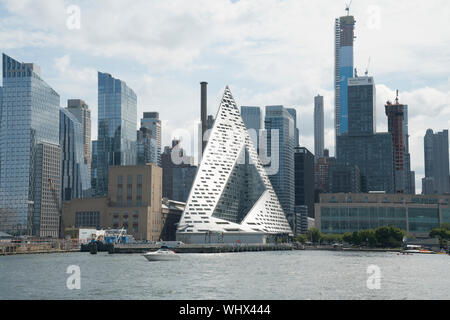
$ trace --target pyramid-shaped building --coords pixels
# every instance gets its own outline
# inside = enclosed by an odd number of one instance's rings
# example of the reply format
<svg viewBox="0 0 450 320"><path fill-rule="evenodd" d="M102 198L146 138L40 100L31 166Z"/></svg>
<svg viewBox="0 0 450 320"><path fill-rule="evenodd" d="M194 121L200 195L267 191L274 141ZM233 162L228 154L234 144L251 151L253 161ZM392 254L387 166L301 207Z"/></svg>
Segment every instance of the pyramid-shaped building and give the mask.
<svg viewBox="0 0 450 320"><path fill-rule="evenodd" d="M203 157L177 230L177 240L187 243L264 243L268 235L283 234L292 234L291 229L265 170L260 161L258 155L233 98L230 89L226 87Z"/></svg>

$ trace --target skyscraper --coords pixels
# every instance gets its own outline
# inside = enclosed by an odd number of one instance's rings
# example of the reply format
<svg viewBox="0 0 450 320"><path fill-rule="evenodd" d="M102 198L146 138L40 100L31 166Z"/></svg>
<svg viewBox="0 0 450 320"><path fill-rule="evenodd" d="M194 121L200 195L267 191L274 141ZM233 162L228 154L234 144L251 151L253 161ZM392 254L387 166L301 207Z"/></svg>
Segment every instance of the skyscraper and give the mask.
<svg viewBox="0 0 450 320"><path fill-rule="evenodd" d="M161 121L159 118L159 113L157 112L144 112L143 119L141 119L141 127L146 128L150 130L152 138L155 139L156 143L157 153L157 160L156 164L161 167L161 141L162 137L161 128Z"/></svg>
<svg viewBox="0 0 450 320"><path fill-rule="evenodd" d="M308 210L308 216L314 219L314 196L315 198L314 189L314 156L307 148L301 147L296 147L294 155L295 171L295 207L300 206L307 206Z"/></svg>
<svg viewBox="0 0 450 320"><path fill-rule="evenodd" d="M318 95L314 99L314 149L316 158L320 158L324 156L324 134L325 136L324 127L324 101L323 96Z"/></svg>
<svg viewBox="0 0 450 320"><path fill-rule="evenodd" d="M241 106L241 115L245 125L253 141L254 145L257 150L259 149L259 137L261 129L262 118L261 111L260 107L246 106Z"/></svg>
<svg viewBox="0 0 450 320"><path fill-rule="evenodd" d="M372 77L357 77L348 80L348 132L337 137L336 156L338 164L343 165L357 166L359 168L361 177L361 192L378 191L384 191L391 194L394 190L393 165L393 156L392 135L389 133L376 133L376 124L375 120L376 108L376 94L375 85Z"/></svg>
<svg viewBox="0 0 450 320"><path fill-rule="evenodd" d="M428 129L424 138L425 173L425 178L423 181L422 193L427 194L441 194L450 193L449 168L449 150L448 129L441 132L434 133L432 129Z"/></svg>
<svg viewBox="0 0 450 320"><path fill-rule="evenodd" d="M108 181L108 170L109 166L132 165L136 165L136 146L137 114L137 97L133 90L127 86L125 82L114 78L109 74L98 72L98 139L97 176L96 195L107 195Z"/></svg>
<svg viewBox="0 0 450 320"><path fill-rule="evenodd" d="M137 164L142 166L150 163L157 164L158 160L158 150L157 143L156 139L152 135L152 131L145 127L141 127L137 132Z"/></svg>
<svg viewBox="0 0 450 320"><path fill-rule="evenodd" d="M347 132L348 130L348 104L347 87L348 79L353 77L354 63L353 51L354 37L355 39L354 32L355 20L353 16L346 15L335 20L335 76L334 80L335 84L335 133L336 137Z"/></svg>
<svg viewBox="0 0 450 320"><path fill-rule="evenodd" d="M78 120L68 109L60 109L60 144L62 153L61 164L61 201L69 201L76 198L82 198L88 196L91 185L89 171L87 164L85 163L84 150L84 136L82 124Z"/></svg>
<svg viewBox="0 0 450 320"><path fill-rule="evenodd" d="M269 176L272 185L279 199L284 212L290 224L292 225L294 217L295 194L294 171L294 152L295 144L294 121L291 115L282 105L278 106L267 106L265 117L265 129L267 140L267 155L271 158L271 162L270 166L278 166L278 171L274 174ZM274 141L275 145L272 147L272 134L278 136L278 140ZM272 148L277 152L272 155Z"/></svg>
<svg viewBox="0 0 450 320"><path fill-rule="evenodd" d="M394 105L389 100L385 106L386 114L388 117L388 131L392 134L393 144L394 185L394 191L397 193L412 193L411 175L410 168L410 156L408 152L409 148L408 138L407 111L407 106L398 103L398 95Z"/></svg>
<svg viewBox="0 0 450 320"><path fill-rule="evenodd" d="M0 180L0 230L13 234L20 235L33 233L39 236L58 236L59 226L59 214L58 210L59 196L60 171L59 122L60 96L41 78L39 67L34 64L20 63L7 55L3 54L3 86L0 131L0 161L1 165ZM55 190L57 198L53 198L51 189ZM53 183L53 188L50 187L49 178Z"/></svg>
<svg viewBox="0 0 450 320"><path fill-rule="evenodd" d="M181 147L181 141L173 139L171 147L166 146L161 156L162 167L163 171L163 197L172 200L186 202L196 174L197 167L193 165L193 161L192 157L188 157L185 152ZM171 157L176 156L183 163L175 163Z"/></svg>
<svg viewBox="0 0 450 320"><path fill-rule="evenodd" d="M67 110L71 112L82 125L83 135L83 142L84 146L83 147L84 161L88 168L88 173L90 178L91 172L91 147L92 149L91 142L91 112L88 105L82 100L78 99L72 99L68 101Z"/></svg>
<svg viewBox="0 0 450 320"><path fill-rule="evenodd" d="M297 124L297 114L296 109L292 108L288 108L285 110L287 110L293 119L294 121L294 130L295 142L295 146L293 147L299 147L299 130Z"/></svg>
<svg viewBox="0 0 450 320"><path fill-rule="evenodd" d="M348 103L347 116L348 121L346 127L349 135L371 135L376 133L376 88L372 77L363 76L365 77L357 77L348 79L348 84L347 89L348 93L347 98Z"/></svg>
<svg viewBox="0 0 450 320"><path fill-rule="evenodd" d="M408 105L404 105L403 127L403 131L405 148L405 179L406 183L405 188L405 194L416 194L415 185L415 172L411 170L411 157L409 151L409 139L408 116Z"/></svg>

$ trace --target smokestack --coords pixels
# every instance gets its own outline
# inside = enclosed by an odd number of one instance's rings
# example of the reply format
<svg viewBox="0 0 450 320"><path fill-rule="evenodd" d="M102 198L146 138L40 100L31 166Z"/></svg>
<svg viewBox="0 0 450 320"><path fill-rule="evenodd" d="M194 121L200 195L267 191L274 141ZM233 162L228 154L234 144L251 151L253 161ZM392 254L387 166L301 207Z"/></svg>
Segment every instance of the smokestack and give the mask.
<svg viewBox="0 0 450 320"><path fill-rule="evenodd" d="M201 113L202 133L202 154L206 146L206 141L203 141L203 138L208 128L207 123L207 87L208 83L206 82L201 82Z"/></svg>

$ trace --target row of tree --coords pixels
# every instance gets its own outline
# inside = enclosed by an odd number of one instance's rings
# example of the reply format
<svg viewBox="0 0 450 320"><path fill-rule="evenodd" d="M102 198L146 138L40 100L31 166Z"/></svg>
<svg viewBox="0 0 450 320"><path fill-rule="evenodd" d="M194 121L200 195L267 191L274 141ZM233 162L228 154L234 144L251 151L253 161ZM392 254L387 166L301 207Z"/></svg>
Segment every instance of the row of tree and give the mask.
<svg viewBox="0 0 450 320"><path fill-rule="evenodd" d="M337 234L324 234L317 229L316 228L310 229L306 235L298 235L295 240L302 243L310 242L317 244L326 244L341 243L345 242L349 244L359 246L363 245L368 247L397 248L402 246L402 241L405 235L405 231L393 226L385 226L374 229L367 230L355 231L351 233Z"/></svg>

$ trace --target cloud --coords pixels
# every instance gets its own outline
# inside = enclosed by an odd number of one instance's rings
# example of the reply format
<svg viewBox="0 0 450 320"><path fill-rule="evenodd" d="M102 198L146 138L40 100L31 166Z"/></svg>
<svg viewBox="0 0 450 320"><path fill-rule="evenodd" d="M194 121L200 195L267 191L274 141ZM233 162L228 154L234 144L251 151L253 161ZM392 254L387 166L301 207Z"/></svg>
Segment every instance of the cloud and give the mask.
<svg viewBox="0 0 450 320"><path fill-rule="evenodd" d="M163 134L166 145L174 128L191 127L199 118L199 82L203 80L210 82L210 115L217 109L223 88L229 83L239 105L261 105L280 104L297 109L302 144L313 150L313 98L319 93L325 97L326 146L334 154L334 95L333 90L334 68L334 18L345 14L343 2L330 0L318 2L303 0L242 0L233 2L228 0L167 1L131 0L64 1L60 0L3 0L0 22L0 46L10 51L35 50L39 58L39 47L54 50L52 79L56 89L64 97L85 96L96 115L96 67L123 80L138 93L139 118L143 111L159 111L164 122ZM374 76L377 84L377 118L378 132L387 129L384 102L395 99L395 89L400 89L402 102L409 105L412 163L418 173L423 172L423 136L428 126L438 131L448 127L449 112L450 29L448 23L450 4L449 0L400 0L396 1L380 0L374 4L354 1L350 10L356 19L355 64L362 75L370 56L369 73ZM81 30L69 30L66 25L68 4L79 5L81 12ZM90 61L100 61L101 65L93 66ZM92 123L95 138L96 123Z"/></svg>

